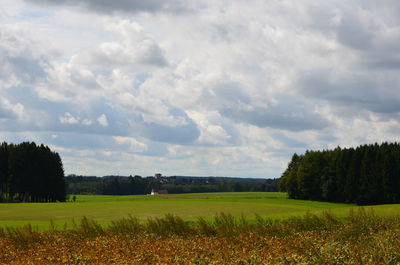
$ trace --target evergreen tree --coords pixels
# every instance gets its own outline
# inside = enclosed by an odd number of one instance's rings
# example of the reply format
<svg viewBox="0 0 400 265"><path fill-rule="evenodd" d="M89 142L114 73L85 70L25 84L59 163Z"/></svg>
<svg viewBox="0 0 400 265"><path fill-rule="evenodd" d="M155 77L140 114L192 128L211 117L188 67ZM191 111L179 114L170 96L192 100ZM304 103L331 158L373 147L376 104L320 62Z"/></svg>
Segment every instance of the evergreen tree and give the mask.
<svg viewBox="0 0 400 265"><path fill-rule="evenodd" d="M6 194L8 193L8 184L7 186L9 172L8 174L8 172L9 148L7 143L3 142L0 146L0 202L7 200Z"/></svg>
<svg viewBox="0 0 400 265"><path fill-rule="evenodd" d="M56 153L52 152L49 148L43 145L38 146L34 143L25 142L17 145L3 143L0 147L0 197L2 201L31 202L65 201L66 197L66 188L62 163L60 156Z"/></svg>
<svg viewBox="0 0 400 265"><path fill-rule="evenodd" d="M289 162L288 167L284 172L281 177L279 183L279 187L281 191L287 191L290 198L296 199L299 198L300 193L299 191L299 187L297 175L298 168L301 164L302 156L300 156L295 153L292 157L291 161Z"/></svg>
<svg viewBox="0 0 400 265"><path fill-rule="evenodd" d="M399 173L398 164L396 164L396 160L394 155L390 152L388 152L387 154L386 152L384 159L382 172L383 184L383 190L385 203L394 203L398 201L399 201L398 195L399 183L398 184Z"/></svg>
<svg viewBox="0 0 400 265"><path fill-rule="evenodd" d="M307 151L303 156L293 155L292 159L287 168L282 175L279 185L280 191L287 191L290 198L299 199L322 200L326 201L365 204L396 203L400 203L400 147L398 143L389 144L383 143L380 145L376 144L372 145L364 145L356 148L342 149L339 147L329 151Z"/></svg>
<svg viewBox="0 0 400 265"><path fill-rule="evenodd" d="M345 202L352 202L356 201L357 196L358 192L360 173L361 162L362 158L361 156L361 152L359 148L353 151L353 152L346 175L346 184L344 188L345 199L346 198Z"/></svg>

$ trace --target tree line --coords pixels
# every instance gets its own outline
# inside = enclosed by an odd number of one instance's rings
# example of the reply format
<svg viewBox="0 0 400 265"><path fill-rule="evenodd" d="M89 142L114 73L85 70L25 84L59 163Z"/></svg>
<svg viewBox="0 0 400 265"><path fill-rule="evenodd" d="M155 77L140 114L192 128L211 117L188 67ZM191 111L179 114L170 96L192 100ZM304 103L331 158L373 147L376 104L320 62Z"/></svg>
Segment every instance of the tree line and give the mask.
<svg viewBox="0 0 400 265"><path fill-rule="evenodd" d="M72 175L74 174L66 176L67 190L67 194L86 194L90 195L94 194L99 195L133 195L146 194L148 190L152 188L149 182L141 177L136 175L136 176L123 177L119 176L108 176L102 177L90 176Z"/></svg>
<svg viewBox="0 0 400 265"><path fill-rule="evenodd" d="M307 151L302 155L294 154L286 169L283 173L279 183L279 187L281 191L287 191L290 198L297 199L351 203L356 203L360 205L394 203L400 203L400 143L383 143L379 145L376 143L372 145L363 145L356 148L342 148L338 147L333 150L313 151Z"/></svg>
<svg viewBox="0 0 400 265"><path fill-rule="evenodd" d="M176 178L172 177L169 183L162 185L163 188L167 189L169 193L192 193L215 192L278 192L278 179L256 179L230 178L219 177L199 178Z"/></svg>
<svg viewBox="0 0 400 265"><path fill-rule="evenodd" d="M88 194L111 195L122 195L149 194L152 189L166 189L170 193L189 193L212 192L229 192L233 191L237 192L244 191L278 191L278 179L252 180L234 179L219 177L178 177L174 176L158 178L152 177L142 177L137 175L128 177L122 176L106 176L102 177L69 175L66 178L68 194Z"/></svg>
<svg viewBox="0 0 400 265"><path fill-rule="evenodd" d="M10 144L3 142L0 146L0 202L51 202L60 201L62 202L66 200L66 186L62 161L58 153L51 151L49 147L42 144L37 146L34 142L24 142L20 144Z"/></svg>

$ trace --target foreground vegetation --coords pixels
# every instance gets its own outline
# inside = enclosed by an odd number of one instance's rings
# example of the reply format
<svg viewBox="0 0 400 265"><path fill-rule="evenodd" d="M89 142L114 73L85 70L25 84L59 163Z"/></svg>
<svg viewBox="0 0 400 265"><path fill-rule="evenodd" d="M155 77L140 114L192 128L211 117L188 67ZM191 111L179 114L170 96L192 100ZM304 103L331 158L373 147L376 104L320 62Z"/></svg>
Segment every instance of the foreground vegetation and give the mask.
<svg viewBox="0 0 400 265"><path fill-rule="evenodd" d="M125 218L114 221L106 228L93 221L84 218L72 229L60 231L55 229L43 232L35 231L29 226L22 228L0 229L0 263L9 264L159 264L309 264L396 264L400 262L400 216L380 216L371 211L361 208L356 211L350 211L346 218L340 218L328 213L320 215L308 214L301 217L293 217L279 221L257 216L253 221L243 217L237 217L227 214L219 214L209 221L201 218L191 223L173 215L167 215L161 218L150 218L144 223L133 217Z"/></svg>

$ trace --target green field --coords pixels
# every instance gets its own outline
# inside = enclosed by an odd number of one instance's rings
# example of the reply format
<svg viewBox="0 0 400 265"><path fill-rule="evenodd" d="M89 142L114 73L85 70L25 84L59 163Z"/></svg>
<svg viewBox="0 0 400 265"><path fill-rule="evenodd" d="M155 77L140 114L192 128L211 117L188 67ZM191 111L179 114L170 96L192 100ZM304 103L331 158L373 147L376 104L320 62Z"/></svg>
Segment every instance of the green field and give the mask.
<svg viewBox="0 0 400 265"><path fill-rule="evenodd" d="M79 195L76 202L58 203L0 203L0 227L16 227L29 223L42 229L48 229L51 221L60 228L66 223L70 225L73 220L77 222L84 216L97 221L102 224L106 224L113 220L132 215L144 220L150 217L161 217L168 213L175 214L187 220L194 220L200 216L210 218L221 212L237 215L243 214L251 218L256 214L266 217L279 219L295 215L302 215L307 212L318 213L329 211L340 216L346 215L350 209L358 206L347 204L294 200L288 199L286 193L244 193L213 193L169 195L160 195L156 196L144 195L122 196L103 196ZM400 214L400 204L392 205L371 206L378 214Z"/></svg>

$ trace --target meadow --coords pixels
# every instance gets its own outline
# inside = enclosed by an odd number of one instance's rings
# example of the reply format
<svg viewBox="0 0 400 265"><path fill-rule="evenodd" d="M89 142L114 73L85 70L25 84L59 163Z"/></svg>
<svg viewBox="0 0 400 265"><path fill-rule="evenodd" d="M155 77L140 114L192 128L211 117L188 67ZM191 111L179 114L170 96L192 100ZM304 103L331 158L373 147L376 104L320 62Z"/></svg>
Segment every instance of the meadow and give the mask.
<svg viewBox="0 0 400 265"><path fill-rule="evenodd" d="M361 207L355 205L295 200L288 200L285 193L213 193L149 196L78 196L76 202L60 203L26 203L0 204L0 264L7 264L400 264L400 205L385 205Z"/></svg>
<svg viewBox="0 0 400 265"><path fill-rule="evenodd" d="M242 193L212 193L190 194L173 194L152 196L148 195L114 196L78 195L76 202L58 203L0 203L0 227L16 227L29 224L42 230L49 229L51 221L56 227L62 228L66 225L70 227L73 222L80 221L84 216L105 226L114 220L129 216L133 216L143 221L153 217L162 217L168 214L176 215L187 221L194 221L199 217L209 219L222 212L236 216L243 215L253 220L256 214L266 218L283 219L293 216L301 216L308 212L316 214L328 211L338 216L345 216L352 209L358 208L358 206L350 204L295 200L288 199L286 193L254 193L244 192ZM373 208L377 214L400 214L400 205L392 205L370 206L365 208Z"/></svg>

